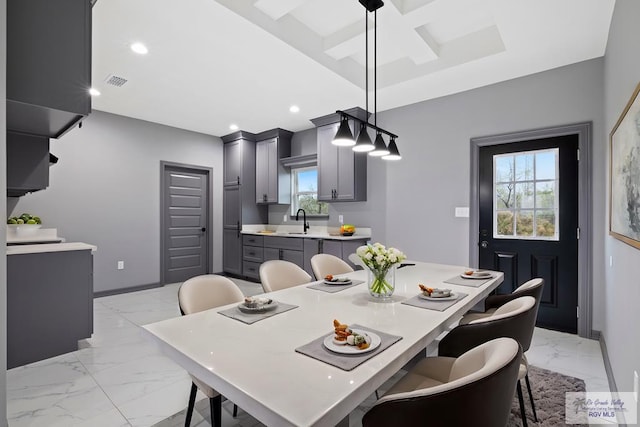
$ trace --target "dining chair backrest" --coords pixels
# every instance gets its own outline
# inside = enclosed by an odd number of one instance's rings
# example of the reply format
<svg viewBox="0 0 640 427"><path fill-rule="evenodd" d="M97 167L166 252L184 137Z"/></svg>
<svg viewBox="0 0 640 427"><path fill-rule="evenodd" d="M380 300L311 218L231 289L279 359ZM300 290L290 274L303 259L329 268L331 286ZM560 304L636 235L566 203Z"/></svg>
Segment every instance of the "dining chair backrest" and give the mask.
<svg viewBox="0 0 640 427"><path fill-rule="evenodd" d="M348 273L354 271L349 264L336 256L329 254L316 254L311 259L311 266L316 279L320 280L324 278L328 275L335 275Z"/></svg>
<svg viewBox="0 0 640 427"><path fill-rule="evenodd" d="M348 259L356 268L357 269L364 269L365 267L364 263L356 253L352 253L348 255Z"/></svg>
<svg viewBox="0 0 640 427"><path fill-rule="evenodd" d="M297 265L291 262L282 260L270 260L260 264L259 274L262 285L265 292L270 292L295 286L310 282L312 278L309 274Z"/></svg>
<svg viewBox="0 0 640 427"><path fill-rule="evenodd" d="M455 360L451 369L449 381L430 387L387 395L378 400L363 418L363 427L379 427L395 425L410 426L464 426L471 425L494 426L504 426L507 422L515 390L522 351L517 341L505 337L492 340L469 350Z"/></svg>
<svg viewBox="0 0 640 427"><path fill-rule="evenodd" d="M447 334L440 342L438 348L438 354L442 356L457 357L469 350L483 343L499 337L509 337L515 339L522 347L524 352L529 349L531 342L535 325L538 304L532 296L524 296L511 301L502 306L491 315L473 321L467 324L458 325Z"/></svg>
<svg viewBox="0 0 640 427"><path fill-rule="evenodd" d="M243 293L234 282L227 278L219 275L210 274L193 277L187 280L180 286L178 293L179 306L182 314L191 314L220 306L243 301L245 297Z"/></svg>
<svg viewBox="0 0 640 427"><path fill-rule="evenodd" d="M542 295L544 284L544 279L540 278L533 278L524 283L514 290L512 293L508 294L493 295L489 296L485 299L485 311L488 310L499 307L512 300L524 296L530 296L534 297L539 305Z"/></svg>

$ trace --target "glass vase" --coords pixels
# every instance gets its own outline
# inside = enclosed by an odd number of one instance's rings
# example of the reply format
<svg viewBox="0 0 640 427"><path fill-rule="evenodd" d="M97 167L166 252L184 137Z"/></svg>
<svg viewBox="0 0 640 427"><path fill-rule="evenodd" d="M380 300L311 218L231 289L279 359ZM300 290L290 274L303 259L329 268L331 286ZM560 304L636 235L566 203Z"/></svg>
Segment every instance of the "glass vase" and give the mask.
<svg viewBox="0 0 640 427"><path fill-rule="evenodd" d="M367 268L367 282L370 295L375 298L386 299L391 297L395 289L395 273L396 267L394 266L384 270L374 270Z"/></svg>

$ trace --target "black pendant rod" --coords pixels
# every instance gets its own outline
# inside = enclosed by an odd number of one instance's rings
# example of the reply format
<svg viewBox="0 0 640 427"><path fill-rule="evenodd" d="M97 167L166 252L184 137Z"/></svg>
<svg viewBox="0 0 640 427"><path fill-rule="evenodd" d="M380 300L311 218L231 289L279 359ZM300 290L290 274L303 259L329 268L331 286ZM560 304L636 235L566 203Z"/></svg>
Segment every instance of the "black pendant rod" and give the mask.
<svg viewBox="0 0 640 427"><path fill-rule="evenodd" d="M377 8L374 11L374 125L377 126Z"/></svg>
<svg viewBox="0 0 640 427"><path fill-rule="evenodd" d="M369 97L368 82L369 77L368 68L368 63L369 65L368 58L368 13L365 7L365 47L366 45L365 54L365 82L366 104L366 108L365 108L368 118L368 108L369 104L368 101Z"/></svg>
<svg viewBox="0 0 640 427"><path fill-rule="evenodd" d="M385 134L393 138L398 138L398 136L388 131L368 122L341 110L336 110L336 113L347 117L368 127Z"/></svg>

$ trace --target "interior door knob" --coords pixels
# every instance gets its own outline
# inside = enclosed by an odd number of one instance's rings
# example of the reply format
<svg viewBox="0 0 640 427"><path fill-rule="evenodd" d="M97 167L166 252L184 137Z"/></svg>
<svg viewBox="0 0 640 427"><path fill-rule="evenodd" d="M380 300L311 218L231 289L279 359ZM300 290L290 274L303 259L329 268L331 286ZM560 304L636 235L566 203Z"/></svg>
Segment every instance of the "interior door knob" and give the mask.
<svg viewBox="0 0 640 427"><path fill-rule="evenodd" d="M485 249L488 247L488 243L485 239L485 241L482 241L480 244L481 247Z"/></svg>

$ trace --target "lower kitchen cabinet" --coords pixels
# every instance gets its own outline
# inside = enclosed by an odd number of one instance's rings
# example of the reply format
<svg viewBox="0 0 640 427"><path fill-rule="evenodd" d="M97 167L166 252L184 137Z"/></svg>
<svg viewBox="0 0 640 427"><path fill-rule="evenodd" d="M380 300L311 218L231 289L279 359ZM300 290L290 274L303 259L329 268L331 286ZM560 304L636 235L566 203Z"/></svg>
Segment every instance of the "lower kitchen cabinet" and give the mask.
<svg viewBox="0 0 640 427"><path fill-rule="evenodd" d="M7 256L7 368L12 368L77 350L79 340L91 337L93 330L93 256L90 249L69 251L34 253L12 254Z"/></svg>
<svg viewBox="0 0 640 427"><path fill-rule="evenodd" d="M243 235L243 275L250 279L259 280L259 267L262 262L273 260L283 260L291 262L302 268L313 277L310 259L318 253L328 253L343 259L353 267L356 267L348 260L348 256L356 251L357 247L366 244L367 238L352 240L341 240L313 238Z"/></svg>

